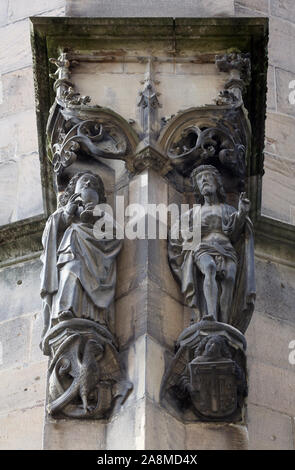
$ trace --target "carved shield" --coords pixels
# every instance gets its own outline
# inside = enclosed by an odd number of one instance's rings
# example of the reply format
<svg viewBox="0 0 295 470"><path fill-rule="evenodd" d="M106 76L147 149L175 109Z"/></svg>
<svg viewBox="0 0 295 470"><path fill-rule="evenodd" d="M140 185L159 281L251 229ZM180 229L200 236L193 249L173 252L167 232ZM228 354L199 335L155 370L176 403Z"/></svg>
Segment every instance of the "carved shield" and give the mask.
<svg viewBox="0 0 295 470"><path fill-rule="evenodd" d="M225 418L233 414L237 408L237 383L235 375L235 363L231 360L223 360L225 361L207 362L191 362L189 365L191 384L191 398L194 406L198 412L206 418L217 419Z"/></svg>

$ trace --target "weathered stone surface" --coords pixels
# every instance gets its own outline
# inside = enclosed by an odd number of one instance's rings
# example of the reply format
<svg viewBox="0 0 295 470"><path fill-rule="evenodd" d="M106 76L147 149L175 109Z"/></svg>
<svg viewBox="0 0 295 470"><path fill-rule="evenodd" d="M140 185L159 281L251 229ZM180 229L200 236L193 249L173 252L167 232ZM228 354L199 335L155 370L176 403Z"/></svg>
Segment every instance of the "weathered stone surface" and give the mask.
<svg viewBox="0 0 295 470"><path fill-rule="evenodd" d="M284 414L259 406L249 404L248 409L248 422L249 444L249 450L293 450L292 427L292 418Z"/></svg>
<svg viewBox="0 0 295 470"><path fill-rule="evenodd" d="M179 335L185 326L184 323L183 304L177 301L157 286L159 284L149 281L148 286L148 307L147 328L147 332L154 338L158 340L161 344L165 344L169 348L173 348L175 340Z"/></svg>
<svg viewBox="0 0 295 470"><path fill-rule="evenodd" d="M248 357L255 361L256 360L287 370L294 374L294 365L289 364L288 357L290 353L289 344L291 341L295 339L295 324L292 325L290 322L285 322L275 318L271 318L263 313L256 311L250 324L246 335L247 341Z"/></svg>
<svg viewBox="0 0 295 470"><path fill-rule="evenodd" d="M44 423L43 424L44 414L44 407L42 405L31 408L26 408L5 414L6 415L0 415L0 450L42 450L42 435Z"/></svg>
<svg viewBox="0 0 295 470"><path fill-rule="evenodd" d="M266 153L264 163L265 173L263 177L262 192L262 214L289 223L294 224L294 209L295 187L294 183L295 165L293 160L284 158Z"/></svg>
<svg viewBox="0 0 295 470"><path fill-rule="evenodd" d="M285 116L277 113L269 112L267 114L265 134L266 138L266 144L265 151L274 154L293 160L294 158L294 146L293 137L295 130L295 119L291 117Z"/></svg>
<svg viewBox="0 0 295 470"><path fill-rule="evenodd" d="M275 72L275 68L271 66L268 67L267 78L267 109L270 110L275 110L276 108L276 91Z"/></svg>
<svg viewBox="0 0 295 470"><path fill-rule="evenodd" d="M202 423L186 424L186 449L189 450L193 449L204 450L248 450L248 434L246 426L230 424Z"/></svg>
<svg viewBox="0 0 295 470"><path fill-rule="evenodd" d="M47 368L47 360L25 367L14 369L4 370L0 372L0 415L8 412L25 408L43 405L45 400L45 388Z"/></svg>
<svg viewBox="0 0 295 470"><path fill-rule="evenodd" d="M0 4L0 26L4 25L7 23L8 11L8 0L2 0Z"/></svg>
<svg viewBox="0 0 295 470"><path fill-rule="evenodd" d="M101 450L105 449L105 424L97 421L57 420L47 420L44 430L43 447L44 450Z"/></svg>
<svg viewBox="0 0 295 470"><path fill-rule="evenodd" d="M31 67L27 67L20 70L4 74L1 78L2 82L2 86L3 98L2 103L0 100L0 116L1 118L9 114L18 113L29 109L33 109L34 103L33 73ZM36 132L33 127L32 132Z"/></svg>
<svg viewBox="0 0 295 470"><path fill-rule="evenodd" d="M28 361L30 337L31 322L29 317L23 317L0 323L0 339L2 355L0 366L0 370L9 368L10 367L16 367L25 366Z"/></svg>
<svg viewBox="0 0 295 470"><path fill-rule="evenodd" d="M256 359L249 357L248 360L249 386L249 391L248 402L257 405L269 408L288 415L294 415L295 411L295 406L293 396L293 392L295 385L295 371L291 371L288 369L284 369L261 362ZM286 363L288 360L288 353L289 355L288 345L286 345ZM276 338L270 338L270 341L274 342Z"/></svg>
<svg viewBox="0 0 295 470"><path fill-rule="evenodd" d="M15 23L4 26L0 30L0 69L2 74L22 68L32 64L32 60L30 42L30 37L29 20L23 20Z"/></svg>
<svg viewBox="0 0 295 470"><path fill-rule="evenodd" d="M291 0L272 0L269 2L270 6L270 14L274 16L280 17L292 22L294 22L295 20L295 5L293 1Z"/></svg>
<svg viewBox="0 0 295 470"><path fill-rule="evenodd" d="M39 291L41 263L39 259L28 261L28 262L5 268L0 269L0 284L1 288L0 303L1 319L2 321L14 318L24 314L38 312L40 309L40 295Z"/></svg>
<svg viewBox="0 0 295 470"><path fill-rule="evenodd" d="M152 340L150 337L147 337L146 348L147 357L146 368L146 395L154 402L159 403L160 395L160 389L165 369L165 348L157 342Z"/></svg>
<svg viewBox="0 0 295 470"><path fill-rule="evenodd" d="M18 114L14 114L3 118L0 122L1 156L1 160L10 159L15 159L16 156L28 154L37 150L37 143L36 120L35 111L33 110L28 110Z"/></svg>
<svg viewBox="0 0 295 470"><path fill-rule="evenodd" d="M30 342L29 361L31 363L40 362L44 360L44 356L40 348L40 340L43 328L43 320L42 316L40 312L39 312L32 315L31 318L32 325L31 326L31 338Z"/></svg>
<svg viewBox="0 0 295 470"><path fill-rule="evenodd" d="M84 64L73 70L72 80L81 94L91 96L93 104L109 107L127 119L138 120L139 114L136 104L139 92L142 88L142 81L147 68L146 64L126 61L124 65L124 73L120 73L120 63L106 63L101 65L103 73L99 74L99 65ZM162 68L166 65L165 75L157 85L157 91L161 94L159 100L161 104L160 116L168 116L176 113L181 109L213 103L219 92L223 87L228 74L218 72L214 64L208 64L176 64L175 74L173 64L161 64ZM181 76L181 87L179 86L180 74ZM159 66L156 65L156 76ZM160 51L153 51L154 55ZM124 93L119 92L124 88ZM170 68L171 73L167 73Z"/></svg>
<svg viewBox="0 0 295 470"><path fill-rule="evenodd" d="M164 0L128 1L129 2L101 0L100 1L88 0L82 3L74 0L68 0L66 6L66 16L123 17L125 16L130 17L187 17L228 16L234 14L234 4L233 0L221 0L217 3L213 0L201 0L197 3L192 0L183 0L181 3L177 0L171 0L168 2Z"/></svg>
<svg viewBox="0 0 295 470"><path fill-rule="evenodd" d="M129 402L129 406L123 406L119 414L115 415L111 421L108 424L106 431L106 448L109 450L141 450L145 449L146 405L146 399L143 398L134 404Z"/></svg>
<svg viewBox="0 0 295 470"><path fill-rule="evenodd" d="M279 319L288 321L294 323L295 282L294 269L290 267L278 264L273 262L261 260L256 260L256 270L257 292L256 310ZM286 350L286 362L288 353L287 348Z"/></svg>
<svg viewBox="0 0 295 470"><path fill-rule="evenodd" d="M245 7L239 4L235 4L235 16L238 17L256 17L265 16L265 13L261 11L256 10Z"/></svg>
<svg viewBox="0 0 295 470"><path fill-rule="evenodd" d="M156 449L159 450L182 450L186 449L186 425L177 420L165 411L165 410L149 400L146 400L146 421L145 444L145 449L150 450ZM196 445L193 449L197 449Z"/></svg>
<svg viewBox="0 0 295 470"><path fill-rule="evenodd" d="M290 101L289 96L292 91L294 96L294 91L295 87L293 82L293 88L289 88L289 84L291 81L295 81L295 73L289 72L276 67L276 73L275 71L276 79L277 105L278 112L291 115L291 116L295 117L295 104L291 104Z"/></svg>
<svg viewBox="0 0 295 470"><path fill-rule="evenodd" d="M17 0L10 0L9 3L8 18L11 22L25 18L31 16L40 14L40 13L59 8L64 6L66 0L32 0L28 3L20 2Z"/></svg>
<svg viewBox="0 0 295 470"><path fill-rule="evenodd" d="M164 372L164 353L165 349L159 343L155 341L148 335L144 334L128 347L130 348L124 354L126 361L129 378L133 383L134 387L128 401L133 402L141 399L147 397L158 403L161 383Z"/></svg>
<svg viewBox="0 0 295 470"><path fill-rule="evenodd" d="M235 15L236 13L236 7L240 6L249 8L250 9L261 11L265 13L268 13L269 7L268 3L269 4L268 0L235 0Z"/></svg>
<svg viewBox="0 0 295 470"><path fill-rule="evenodd" d="M283 69L295 72L295 58L293 52L293 47L295 36L295 25L289 22L274 17L270 17L269 28L270 28L270 32L268 48L269 52L269 58L270 64L274 65Z"/></svg>

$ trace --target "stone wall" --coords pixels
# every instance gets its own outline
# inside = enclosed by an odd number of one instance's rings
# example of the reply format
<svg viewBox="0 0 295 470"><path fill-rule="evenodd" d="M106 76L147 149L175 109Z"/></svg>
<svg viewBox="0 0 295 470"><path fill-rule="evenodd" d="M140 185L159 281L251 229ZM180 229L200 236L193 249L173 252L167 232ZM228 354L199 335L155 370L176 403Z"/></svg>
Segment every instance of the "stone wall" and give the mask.
<svg viewBox="0 0 295 470"><path fill-rule="evenodd" d="M60 16L64 14L64 0L37 0L26 2L19 0L1 0L0 5L0 179L1 183L0 198L1 203L0 225L7 224L43 213L35 109L29 19L33 15ZM39 291L41 263L36 255L26 263L17 263L0 269L0 424L0 449L42 449L47 360L41 353L39 345L42 323L40 316L40 302Z"/></svg>
<svg viewBox="0 0 295 470"><path fill-rule="evenodd" d="M289 342L295 338L294 303L294 282L295 278L294 259L288 263L273 261L267 256L257 255L257 301L254 316L247 333L250 390L249 397L249 429L250 449L294 449L294 399L292 395L295 377L295 366L288 363ZM269 59L267 105L265 157L264 164L265 174L263 178L262 197L262 213L268 216L294 225L295 185L294 137L295 133L295 105L289 104L289 82L295 79L294 47L295 35L295 3L291 0L236 0L235 5L235 16L269 16Z"/></svg>
<svg viewBox="0 0 295 470"><path fill-rule="evenodd" d="M5 224L43 213L38 153L28 16L64 16L65 0L47 0L24 2L20 0L2 0L0 7L0 193L1 206L0 224ZM295 297L295 259L283 260L272 258L260 251L257 255L257 302L254 316L247 333L250 392L248 401L250 449L294 449L294 429L295 403L294 399L295 367L288 362L289 344L295 337L294 305ZM38 345L41 329L39 286L40 261L34 255L31 260L0 268L0 449L40 449L42 445L47 360L42 356ZM265 215L295 224L295 167L293 149L295 118L295 106L289 103L289 81L295 79L294 43L295 39L295 8L292 0L235 0L235 16L270 16L270 31L266 134L265 173L263 184L262 210ZM139 362L140 354L160 355L158 344L149 338L148 344L141 344L140 335L141 312L136 309L138 296L146 296L146 291L134 284L132 289L126 288L126 270L118 275L122 280L117 302L124 316L118 318L122 346L134 339L134 350ZM177 312L180 301L175 290L171 299L161 289L151 283L149 296L158 300L164 317L163 308ZM176 325L168 324L169 330L162 332L156 321L149 326L156 335L163 334L170 346L183 326L180 320ZM157 446L157 438L169 430L164 417L160 424L151 412L148 420L154 420L155 434L149 436L149 447ZM156 383L150 383L150 402L144 405L149 408L158 391L160 376L150 363L150 372ZM175 421L175 428L165 435L167 449L172 444L178 425ZM120 424L113 422L108 436L120 432ZM137 338L130 338L133 322L138 326ZM138 407L142 403L139 383L135 396ZM198 448L198 440L189 443L189 431L187 431L187 446ZM93 424L93 448L98 447L99 436L94 434ZM87 95L93 92L84 89L81 75L79 86ZM61 430L58 446L63 447L62 439L66 434ZM139 419L134 424L134 434L142 424ZM130 259L127 245L121 256ZM141 71L134 71L133 79L138 80ZM125 310L133 302L126 319ZM116 446L109 436L109 445ZM130 77L133 71L124 70ZM189 76L182 70L183 77ZM140 265L137 273L140 279Z"/></svg>

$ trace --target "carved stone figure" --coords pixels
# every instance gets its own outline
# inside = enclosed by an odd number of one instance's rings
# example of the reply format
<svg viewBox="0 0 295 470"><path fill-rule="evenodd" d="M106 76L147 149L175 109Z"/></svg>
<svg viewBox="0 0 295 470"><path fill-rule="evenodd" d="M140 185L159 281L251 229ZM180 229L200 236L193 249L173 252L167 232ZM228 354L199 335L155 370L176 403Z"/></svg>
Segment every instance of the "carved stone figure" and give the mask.
<svg viewBox="0 0 295 470"><path fill-rule="evenodd" d="M121 248L121 241L116 239L97 239L94 234L94 223L99 217L94 215L95 205L105 203L104 185L100 177L87 171L75 174L60 198L60 206L48 219L43 236L44 251L42 256L43 268L41 275L41 294L43 301L43 309L44 327L41 346L45 355L50 355L49 401L48 412L55 415L61 413L66 416L87 418L108 416L118 397L124 398L132 385L125 380L120 364L115 342L110 329L112 309L116 279L116 271L115 260Z"/></svg>
<svg viewBox="0 0 295 470"><path fill-rule="evenodd" d="M245 193L241 193L238 210L225 203L225 194L220 175L216 168L210 165L203 165L194 169L191 176L195 192L200 196L201 204L201 242L189 250L185 249L182 238L169 241L168 252L171 269L180 283L186 304L195 310L197 318L201 318L207 315L212 316L215 320L230 324L236 327L241 331L245 331L253 313L255 295L254 250L252 224L248 216L249 208L249 200L245 197ZM193 210L189 211L188 217L191 228L193 224Z"/></svg>
<svg viewBox="0 0 295 470"><path fill-rule="evenodd" d="M162 400L173 412L177 411L186 420L221 420L239 422L244 419L244 399L247 393L246 368L246 341L243 334L247 328L253 312L255 297L254 250L252 224L248 216L250 204L244 193L240 195L238 209L225 203L226 197L220 174L216 168L211 165L201 165L194 169L191 175L194 190L201 205L201 209L198 218L193 209L182 216L188 221L189 231L183 232L179 238L170 238L168 246L168 255L171 268L181 287L185 303L194 310L196 321L182 332L177 343L177 352L168 367L162 382L161 393ZM200 236L194 238L197 232L196 228L200 228Z"/></svg>
<svg viewBox="0 0 295 470"><path fill-rule="evenodd" d="M246 364L245 354L246 344L244 336L236 329L228 325L209 319L204 319L184 330L178 339L177 344L178 349L165 374L161 389L161 399L173 414L177 410L185 421L193 421L197 419L203 421L242 421L244 412L243 408L244 400L247 394L247 386L245 370Z"/></svg>

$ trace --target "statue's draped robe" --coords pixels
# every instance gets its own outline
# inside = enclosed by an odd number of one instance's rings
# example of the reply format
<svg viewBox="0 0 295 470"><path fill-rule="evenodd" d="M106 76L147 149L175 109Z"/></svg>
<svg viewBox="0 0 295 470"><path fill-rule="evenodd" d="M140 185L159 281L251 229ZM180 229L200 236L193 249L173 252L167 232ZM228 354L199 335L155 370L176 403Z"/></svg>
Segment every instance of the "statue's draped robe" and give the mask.
<svg viewBox="0 0 295 470"><path fill-rule="evenodd" d="M207 313L206 308L206 304L203 292L203 276L197 267L195 261L195 256L199 256L204 253L234 259L236 252L237 264L237 270L232 304L228 323L243 332L246 330L251 318L254 308L254 303L256 294L255 283L254 258L254 245L252 223L248 217L241 219L238 214L237 210L233 207L226 204L222 204L222 232L227 235L234 249L231 251L220 246L207 243L201 243L192 249L184 250L184 240L181 235L178 239L172 239L170 235L168 246L168 255L171 268L176 278L180 284L186 305L194 309L197 309L199 314L199 320ZM183 216L183 220L189 220L190 231L192 232L193 222L193 208L188 213Z"/></svg>
<svg viewBox="0 0 295 470"><path fill-rule="evenodd" d="M115 259L121 248L121 240L99 240L95 238L93 231L93 224L81 222L78 216L71 217L67 215L64 208L60 208L48 218L42 240L44 250L41 256L43 267L41 274L41 296L43 300L44 336L52 326L56 325L59 312L70 310L75 317L91 319L102 324L108 324L108 310L114 297L116 278L116 266Z"/></svg>

